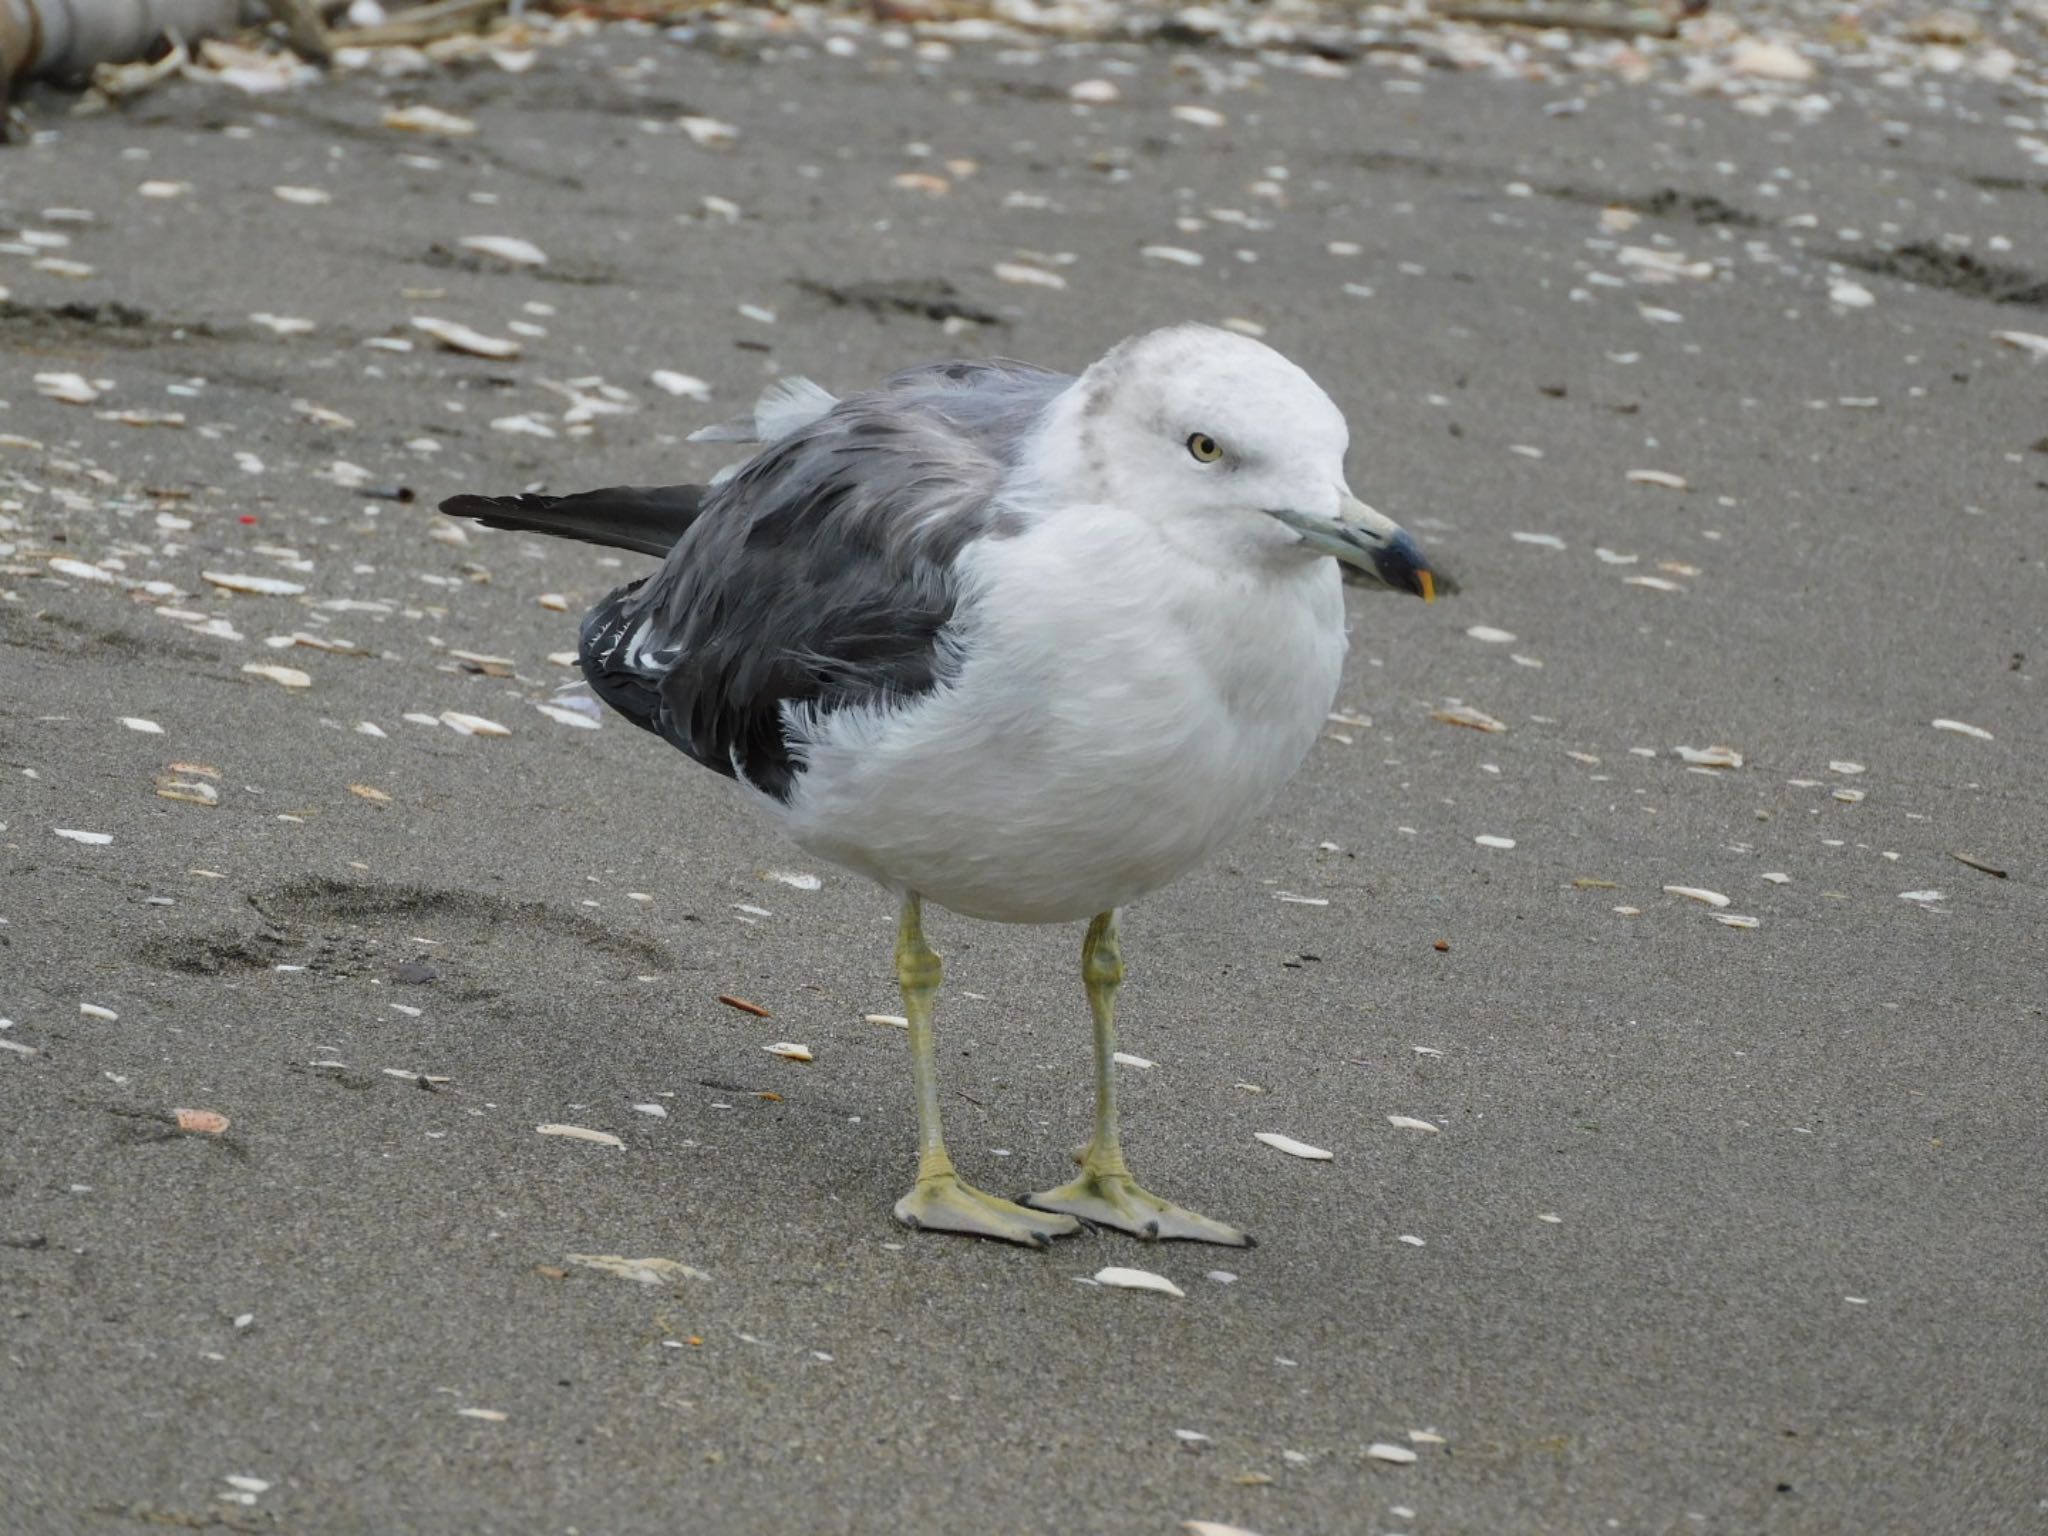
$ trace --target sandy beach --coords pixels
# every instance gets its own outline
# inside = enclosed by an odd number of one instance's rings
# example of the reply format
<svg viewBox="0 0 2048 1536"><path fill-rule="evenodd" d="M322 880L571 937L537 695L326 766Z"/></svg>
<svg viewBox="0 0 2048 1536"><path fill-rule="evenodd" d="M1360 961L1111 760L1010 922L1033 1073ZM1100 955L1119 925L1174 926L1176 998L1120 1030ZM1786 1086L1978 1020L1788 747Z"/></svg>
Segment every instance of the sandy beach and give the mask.
<svg viewBox="0 0 2048 1536"><path fill-rule="evenodd" d="M1967 66L1891 81L1834 66L1750 99L1590 71L1540 77L1175 47L720 35L586 28L514 69L481 61L255 97L174 81L93 117L32 96L36 139L0 151L0 1532L1169 1533L1200 1520L1271 1536L1541 1532L2038 1532L2048 1520L2043 1075L2048 975L2048 98ZM1228 855L1125 915L1125 1133L1151 1184L1258 1235L1247 1253L1087 1234L1040 1253L904 1231L888 1215L912 1173L913 1107L890 953L890 899L791 847L661 741L560 697L579 613L646 562L437 519L444 495L701 480L726 459L683 438L789 372L848 389L912 361L998 353L1078 370L1121 335L1185 318L1249 328L1309 368L1350 416L1352 486L1423 539L1463 589L1430 608L1359 589L1339 710L1296 781ZM1089 1125L1088 1021L1073 929L1006 928L935 915L946 1117L963 1172L1003 1192L1054 1183ZM1096 1285L1105 1265L1153 1270L1182 1297ZM448 350L423 320L466 326L510 356ZM387 113L425 104L470 133L390 128ZM1333 1152L1291 1159L1259 1131Z"/></svg>

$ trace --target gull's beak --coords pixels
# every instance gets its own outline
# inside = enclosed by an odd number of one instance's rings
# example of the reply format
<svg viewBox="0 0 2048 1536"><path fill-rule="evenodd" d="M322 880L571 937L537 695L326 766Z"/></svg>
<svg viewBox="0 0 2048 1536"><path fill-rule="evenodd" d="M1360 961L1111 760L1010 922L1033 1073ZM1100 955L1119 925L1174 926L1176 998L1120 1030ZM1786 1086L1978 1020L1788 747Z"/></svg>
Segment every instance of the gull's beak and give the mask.
<svg viewBox="0 0 2048 1536"><path fill-rule="evenodd" d="M1395 522L1348 494L1341 512L1335 517L1284 509L1269 509L1269 514L1301 535L1302 544L1330 555L1391 588L1433 601L1437 590L1437 579L1415 539Z"/></svg>

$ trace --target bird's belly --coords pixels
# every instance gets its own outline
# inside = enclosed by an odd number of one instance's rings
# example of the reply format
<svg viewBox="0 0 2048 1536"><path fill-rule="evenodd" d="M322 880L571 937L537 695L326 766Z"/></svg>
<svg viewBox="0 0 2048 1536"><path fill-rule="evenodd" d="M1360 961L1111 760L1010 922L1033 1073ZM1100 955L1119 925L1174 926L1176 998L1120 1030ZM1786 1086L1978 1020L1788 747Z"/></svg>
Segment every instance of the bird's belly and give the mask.
<svg viewBox="0 0 2048 1536"><path fill-rule="evenodd" d="M798 790L784 814L786 830L807 850L968 916L1021 923L1075 920L1133 901L1188 871L1245 828L1298 766L1315 739L1336 690L1343 652L1341 595L1331 567L1328 591L1266 604L1246 615L1239 593L1227 625L1163 631L1155 610L1130 632L1099 614L1082 644L1072 627L1056 637L1012 633L977 648L952 684L888 713L843 712L819 724Z"/></svg>

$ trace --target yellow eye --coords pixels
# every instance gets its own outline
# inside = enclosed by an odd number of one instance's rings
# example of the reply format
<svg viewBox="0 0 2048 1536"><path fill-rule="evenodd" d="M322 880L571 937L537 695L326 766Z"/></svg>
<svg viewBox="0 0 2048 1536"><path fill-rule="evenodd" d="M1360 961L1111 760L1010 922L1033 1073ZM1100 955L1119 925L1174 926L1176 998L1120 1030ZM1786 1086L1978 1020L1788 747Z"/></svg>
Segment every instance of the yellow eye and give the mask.
<svg viewBox="0 0 2048 1536"><path fill-rule="evenodd" d="M1203 433L1194 433L1186 441L1186 446L1191 455L1198 461L1204 463L1215 463L1223 457L1223 450L1213 438Z"/></svg>

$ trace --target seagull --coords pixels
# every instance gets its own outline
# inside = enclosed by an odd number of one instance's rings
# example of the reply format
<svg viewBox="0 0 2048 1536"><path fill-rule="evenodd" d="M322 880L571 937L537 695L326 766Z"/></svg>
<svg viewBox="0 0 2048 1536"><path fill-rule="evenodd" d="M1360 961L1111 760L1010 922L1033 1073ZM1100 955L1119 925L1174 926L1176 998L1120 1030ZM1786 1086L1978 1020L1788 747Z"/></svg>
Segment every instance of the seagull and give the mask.
<svg viewBox="0 0 2048 1536"><path fill-rule="evenodd" d="M752 455L705 486L622 487L569 495L455 496L440 511L488 526L571 538L660 557L660 569L608 595L581 621L579 663L600 700L738 786L800 848L882 885L900 903L894 957L908 1027L920 1143L916 1182L893 1210L903 1224L1043 1247L1087 1224L1157 1239L1250 1246L1248 1234L1151 1193L1134 1179L1122 1151L1114 1083L1115 999L1124 976L1117 911L1186 873L1246 828L1302 763L1334 702L1347 641L1340 563L1387 587L1433 600L1437 577L1412 537L1347 487L1345 417L1305 371L1263 343L1222 329L1183 324L1126 339L1076 377L1009 359L928 363L842 398L797 377L772 386L749 417L696 433L693 440L757 445ZM976 1188L959 1174L943 1138L932 1028L942 968L923 931L926 902L972 919L1036 925L1086 921L1080 969L1094 1019L1095 1121L1076 1179L1012 1202Z"/></svg>

